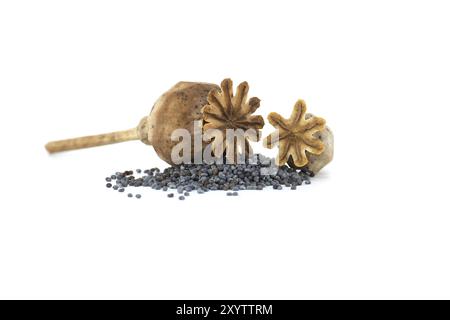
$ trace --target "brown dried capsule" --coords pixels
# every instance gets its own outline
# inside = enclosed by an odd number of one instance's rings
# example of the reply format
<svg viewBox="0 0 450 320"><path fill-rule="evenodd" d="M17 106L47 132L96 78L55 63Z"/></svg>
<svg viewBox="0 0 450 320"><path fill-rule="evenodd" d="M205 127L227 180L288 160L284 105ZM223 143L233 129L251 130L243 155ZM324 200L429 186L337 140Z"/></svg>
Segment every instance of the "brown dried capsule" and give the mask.
<svg viewBox="0 0 450 320"><path fill-rule="evenodd" d="M99 146L133 140L140 140L146 144L152 145L160 158L171 164L171 153L172 149L178 142L171 139L172 132L176 129L182 128L187 129L190 133L193 140L194 138L194 120L202 120L202 107L207 104L207 97L209 92L213 89L220 89L217 85L208 83L192 82L179 82L159 98L154 105L149 116L143 118L136 128L104 134L50 142L46 146L47 152L52 153L85 148Z"/></svg>
<svg viewBox="0 0 450 320"><path fill-rule="evenodd" d="M254 136L243 136L245 145L244 151L247 155L253 153L248 140L252 138L258 142L260 138L260 130L264 125L264 119L259 115L252 115L260 105L260 98L254 97L247 100L249 86L247 82L243 82L239 84L236 90L236 95L233 95L233 85L231 79L224 79L221 84L221 91L215 89L210 91L207 98L208 104L203 107L204 130L216 129L222 131L222 141L212 141L212 147L213 153L217 156L221 156L222 149L230 148L232 144L234 148L234 155L243 151L237 149L238 145L235 141L228 141L225 130L230 129L234 130L240 129L244 132L250 129L253 130Z"/></svg>
<svg viewBox="0 0 450 320"><path fill-rule="evenodd" d="M278 130L264 139L264 144L267 148L271 148L277 143L279 147L279 152L276 159L277 165L283 165L288 162L293 164L296 167L303 167L308 164L307 152L313 155L318 155L322 154L325 148L324 144L315 134L325 129L325 120L321 118L313 116L306 117L306 103L302 100L298 100L294 107L291 115L289 119L285 119L277 113L273 112L269 114L268 118L270 123Z"/></svg>

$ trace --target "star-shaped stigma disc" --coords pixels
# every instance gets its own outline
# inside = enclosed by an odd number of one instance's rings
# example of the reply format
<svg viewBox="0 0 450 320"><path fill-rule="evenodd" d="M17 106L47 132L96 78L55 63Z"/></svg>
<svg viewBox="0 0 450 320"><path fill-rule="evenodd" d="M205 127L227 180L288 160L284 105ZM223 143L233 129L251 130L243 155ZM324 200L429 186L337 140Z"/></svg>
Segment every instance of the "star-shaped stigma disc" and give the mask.
<svg viewBox="0 0 450 320"><path fill-rule="evenodd" d="M272 148L277 144L279 148L279 152L275 162L280 166L286 164L290 158L296 167L303 167L308 164L308 158L306 152L316 155L320 155L324 150L324 145L320 139L314 134L325 129L325 120L321 118L310 115L306 116L306 103L302 100L298 100L294 107L289 119L286 119L277 113L273 112L268 115L268 120L277 130L273 133L264 139L264 145L268 148Z"/></svg>

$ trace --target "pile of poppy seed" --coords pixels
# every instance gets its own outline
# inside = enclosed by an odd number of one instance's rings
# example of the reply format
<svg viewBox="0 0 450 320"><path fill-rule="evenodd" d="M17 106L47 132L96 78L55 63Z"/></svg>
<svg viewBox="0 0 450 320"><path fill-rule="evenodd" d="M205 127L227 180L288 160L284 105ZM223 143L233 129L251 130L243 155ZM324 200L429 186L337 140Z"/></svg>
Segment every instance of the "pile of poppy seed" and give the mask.
<svg viewBox="0 0 450 320"><path fill-rule="evenodd" d="M124 193L128 187L147 187L168 192L167 197L174 198L176 192L179 200L183 200L194 191L201 194L211 191L224 190L227 196L237 196L240 190L262 190L269 187L281 191L283 187L295 190L303 184L310 184L310 178L314 176L312 172L304 168L296 170L287 166L271 167L271 159L257 153L243 164L185 164L168 167L162 171L157 168L145 170L138 169L134 171L130 170L116 173L106 178L106 187ZM128 197L142 198L140 194L127 193Z"/></svg>

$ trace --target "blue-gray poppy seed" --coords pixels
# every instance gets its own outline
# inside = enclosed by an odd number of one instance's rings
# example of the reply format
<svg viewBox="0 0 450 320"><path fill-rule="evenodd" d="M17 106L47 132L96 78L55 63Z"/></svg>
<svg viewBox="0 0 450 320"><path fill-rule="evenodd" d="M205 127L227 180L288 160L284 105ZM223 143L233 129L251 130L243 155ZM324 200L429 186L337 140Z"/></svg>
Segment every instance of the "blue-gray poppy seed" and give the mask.
<svg viewBox="0 0 450 320"><path fill-rule="evenodd" d="M310 184L309 178L313 176L312 172L305 168L298 170L286 166L282 166L274 169L270 167L271 163L273 159L259 155L253 155L245 163L236 165L215 163L213 164L189 164L175 165L167 168L161 171L157 168L148 169L143 171L139 169L134 170L137 174L146 173L144 176L133 175L133 171L128 170L111 175L108 180L116 180L113 189L123 192L126 187L147 187L157 190L167 191L170 189L175 189L172 196L175 197L176 192L180 196L186 197L185 193L193 191L201 193L218 190L230 191L232 196L234 192L242 190L261 190L265 188L271 187L275 190L282 190L283 187L290 188L294 190L303 183Z"/></svg>

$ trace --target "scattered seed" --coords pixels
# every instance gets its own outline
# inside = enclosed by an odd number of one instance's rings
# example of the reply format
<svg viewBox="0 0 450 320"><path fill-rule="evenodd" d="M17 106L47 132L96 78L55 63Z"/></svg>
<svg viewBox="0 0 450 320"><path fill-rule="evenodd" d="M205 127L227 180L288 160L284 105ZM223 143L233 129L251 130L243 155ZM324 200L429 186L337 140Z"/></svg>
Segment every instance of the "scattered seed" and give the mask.
<svg viewBox="0 0 450 320"><path fill-rule="evenodd" d="M134 196L138 199L142 198L141 197L141 194L137 194Z"/></svg>
<svg viewBox="0 0 450 320"><path fill-rule="evenodd" d="M177 199L181 200L185 200L185 197L183 196L179 196L179 198Z"/></svg>
<svg viewBox="0 0 450 320"><path fill-rule="evenodd" d="M255 155L252 159L243 164L189 164L177 165L167 168L162 171L157 168L145 169L147 170L135 169L136 177L132 170L117 172L109 177L105 178L108 182L106 186L123 193L127 187L148 187L153 189L167 191L171 189L175 190L167 196L172 199L177 192L179 198L189 196L191 191L196 191L200 194L210 191L221 190L228 191L227 196L232 196L237 195L239 190L263 190L264 188L271 187L275 190L282 190L284 186L294 190L303 183L307 184L311 183L310 178L314 175L311 171L304 169L296 170L287 166L282 166L276 169L270 167L272 159L259 155Z"/></svg>

